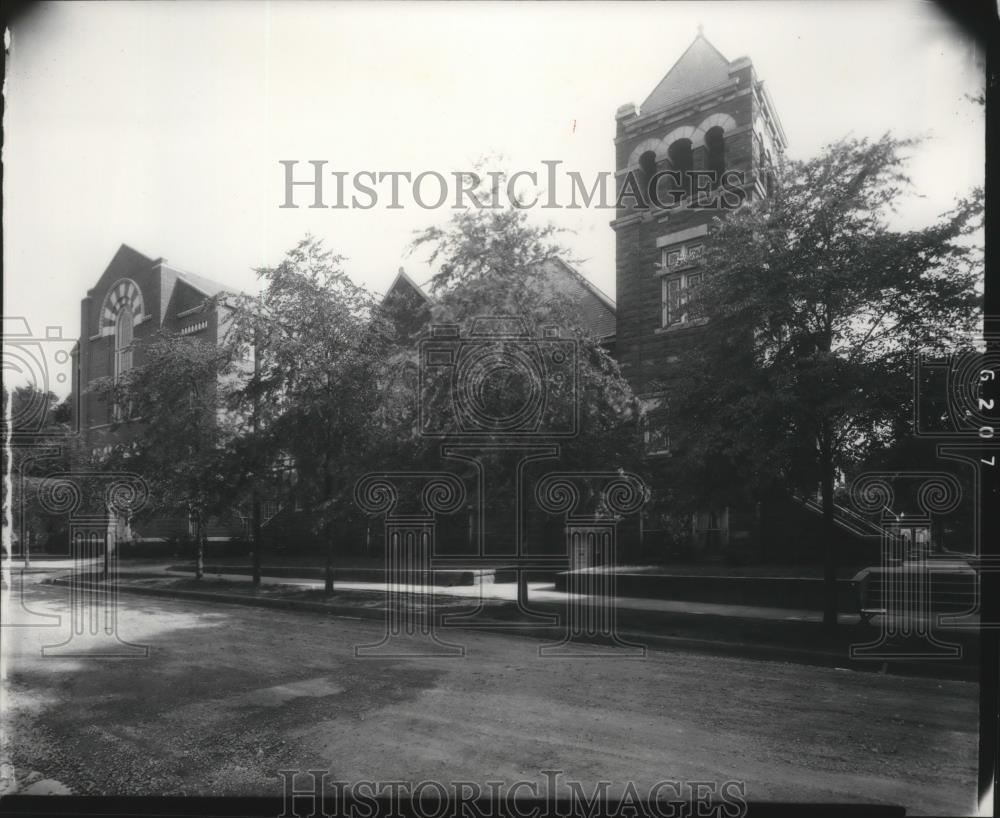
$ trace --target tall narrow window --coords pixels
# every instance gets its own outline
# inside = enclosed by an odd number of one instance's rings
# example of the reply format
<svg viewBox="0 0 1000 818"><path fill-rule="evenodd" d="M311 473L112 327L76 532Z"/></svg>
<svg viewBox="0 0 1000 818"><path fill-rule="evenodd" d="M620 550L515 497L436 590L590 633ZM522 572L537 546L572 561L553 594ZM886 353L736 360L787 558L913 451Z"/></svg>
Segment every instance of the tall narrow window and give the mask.
<svg viewBox="0 0 1000 818"><path fill-rule="evenodd" d="M656 154L652 151L647 151L639 156L640 176L640 182L645 204L649 205L651 201L651 193L650 184L656 172Z"/></svg>
<svg viewBox="0 0 1000 818"><path fill-rule="evenodd" d="M669 278L663 281L663 309L662 322L663 326L668 326L677 323L681 320L681 296L682 278L678 276Z"/></svg>
<svg viewBox="0 0 1000 818"><path fill-rule="evenodd" d="M714 173L713 185L719 185L726 168L725 161L725 142L723 129L718 125L709 129L705 135L706 157L706 169Z"/></svg>
<svg viewBox="0 0 1000 818"><path fill-rule="evenodd" d="M99 334L112 339L110 368L115 384L133 367L133 356L134 326L144 320L145 312L141 290L135 282L127 278L122 278L115 282L107 291L101 310L100 317ZM118 421L128 414L125 408L115 404L111 409L111 419Z"/></svg>
<svg viewBox="0 0 1000 818"><path fill-rule="evenodd" d="M765 150L765 182L768 197L772 197L775 193L776 185L771 154L769 150Z"/></svg>
<svg viewBox="0 0 1000 818"><path fill-rule="evenodd" d="M691 172L693 168L693 158L692 143L690 139L678 139L668 147L668 155L672 170L679 173L678 188L687 194L691 193Z"/></svg>
<svg viewBox="0 0 1000 818"><path fill-rule="evenodd" d="M117 385L125 374L132 368L133 316L130 310L122 309L116 319L114 329L114 380ZM126 407L117 402L114 408L114 420L120 420L127 415Z"/></svg>
<svg viewBox="0 0 1000 818"><path fill-rule="evenodd" d="M692 320L700 317L697 303L690 303L698 297L696 291L702 280L702 273L689 273L686 277L684 284L685 293L683 299L686 308L684 318L684 320Z"/></svg>
<svg viewBox="0 0 1000 818"><path fill-rule="evenodd" d="M661 262L658 269L667 274L662 277L662 327L668 327L682 324L699 319L697 302L691 304L696 288L702 283L704 274L700 267L699 259L703 253L704 245L700 243L667 247L661 249Z"/></svg>

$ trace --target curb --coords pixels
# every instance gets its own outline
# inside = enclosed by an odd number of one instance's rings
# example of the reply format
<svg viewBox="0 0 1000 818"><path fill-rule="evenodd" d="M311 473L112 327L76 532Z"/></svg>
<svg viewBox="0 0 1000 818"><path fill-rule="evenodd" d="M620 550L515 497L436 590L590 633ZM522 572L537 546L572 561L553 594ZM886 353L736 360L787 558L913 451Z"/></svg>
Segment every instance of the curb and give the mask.
<svg viewBox="0 0 1000 818"><path fill-rule="evenodd" d="M834 668L862 672L976 682L979 678L979 662L899 662L891 664L874 660L853 660L843 653L757 642L734 641L656 633L640 630L630 630L618 634L624 641L637 641L649 648L676 650L759 660L765 660ZM385 621L386 608L362 607L332 603L260 597L248 595L149 587L120 586L117 591L139 595L311 613L321 613L352 618ZM502 619L482 620L479 626L453 626L456 631L477 631L524 637L539 641L558 642L565 637L565 629L556 627L526 627ZM590 644L608 644L605 639L582 637L572 641ZM69 581L65 578L50 578L42 584L66 586ZM99 583L84 582L89 587L104 587ZM554 610L562 607L549 605Z"/></svg>
<svg viewBox="0 0 1000 818"><path fill-rule="evenodd" d="M331 603L261 597L242 594L226 594L208 591L199 591L119 585L116 591L141 595L192 600L210 602L315 613L329 613L335 615L350 615L359 618L384 618L385 611L380 608L367 608ZM42 582L44 584L65 586L69 584L67 578L53 578ZM83 581L82 584L88 587L103 588L102 584Z"/></svg>

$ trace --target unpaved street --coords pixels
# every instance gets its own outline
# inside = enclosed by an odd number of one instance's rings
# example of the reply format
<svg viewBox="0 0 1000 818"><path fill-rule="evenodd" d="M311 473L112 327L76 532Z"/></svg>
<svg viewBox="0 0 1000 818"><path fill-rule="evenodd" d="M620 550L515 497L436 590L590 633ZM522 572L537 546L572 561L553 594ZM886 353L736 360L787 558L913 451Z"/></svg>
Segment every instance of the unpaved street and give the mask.
<svg viewBox="0 0 1000 818"><path fill-rule="evenodd" d="M383 629L379 622L122 595L120 635L151 648L147 659L42 658L39 646L61 641L66 632L57 628L5 628L7 754L13 766L59 782L77 793L140 794L281 794L278 769L329 769L338 780L542 780L541 770L563 769L565 778L585 782L609 779L614 793L633 780L640 791L663 779L711 781L745 780L747 799L901 803L914 813L969 814L974 807L978 691L973 684L654 650L645 659L541 658L532 639L472 632L454 633L468 646L465 657L446 659L357 659L353 646L378 641ZM67 614L66 588L33 585L28 591L35 611Z"/></svg>

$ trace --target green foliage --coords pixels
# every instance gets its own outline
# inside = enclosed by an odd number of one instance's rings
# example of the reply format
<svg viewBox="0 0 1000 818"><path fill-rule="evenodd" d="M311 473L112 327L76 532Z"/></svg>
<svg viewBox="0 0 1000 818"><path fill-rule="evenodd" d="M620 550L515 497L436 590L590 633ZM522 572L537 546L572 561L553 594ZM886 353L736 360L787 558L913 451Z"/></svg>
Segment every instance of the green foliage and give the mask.
<svg viewBox="0 0 1000 818"><path fill-rule="evenodd" d="M941 349L974 333L981 317L981 253L976 241L982 214L982 191L974 191L929 227L903 231L890 229L889 218L907 185L904 155L916 142L885 136L877 141L846 139L832 145L814 160L787 164L776 197L750 204L719 221L708 242L704 263L710 274L691 300L690 309L708 319L664 386L669 395L670 426L677 470L696 489L714 474L717 492L748 497L776 486L822 491L827 519L832 519L834 475L838 469L848 473L906 429L900 422L900 409L913 402L912 361L918 349Z"/></svg>
<svg viewBox="0 0 1000 818"><path fill-rule="evenodd" d="M237 413L225 411L235 366L227 351L196 337L178 335L165 330L142 342L138 363L116 383L97 384L107 390L109 398L125 409L116 425L118 442L104 466L126 469L140 474L150 486L150 500L146 513L168 512L189 514L202 523L211 515L227 511L242 489L241 464L234 456L234 446L241 424Z"/></svg>
<svg viewBox="0 0 1000 818"><path fill-rule="evenodd" d="M980 225L981 195L976 191L932 226L908 231L891 230L887 219L906 187L903 152L915 143L886 136L877 141L841 140L812 161L788 163L776 198L750 204L719 223L709 242L704 264L710 273L690 307L710 320L679 364L670 388L671 432L687 465L694 466L717 454L739 465L733 477L759 487L775 481L813 490L831 468L851 469L898 429L898 410L912 400L911 366L917 349L939 349L976 331L982 300L977 288L980 252L971 238Z"/></svg>
<svg viewBox="0 0 1000 818"><path fill-rule="evenodd" d="M69 471L71 460L70 416L71 398L60 399L54 393L28 385L3 390L5 410L10 409L10 425L4 424L5 437L10 436L10 449L4 451L4 468L10 465L11 515L18 544L14 551L24 554L25 537L30 538L30 550L51 549L65 550L67 532L66 519L49 514L39 501L39 489L46 474ZM6 502L8 486L4 480L4 498Z"/></svg>
<svg viewBox="0 0 1000 818"><path fill-rule="evenodd" d="M533 390L543 389L547 403L541 430L548 420L576 414L578 434L569 439L559 438L560 458L552 463L552 468L588 470L634 468L638 459L637 408L633 393L615 361L590 329L560 281L563 274L573 275L559 261L569 254L555 239L558 232L552 225L535 226L524 209L510 208L473 208L456 213L446 225L427 229L417 234L411 250L429 250L428 261L438 269L430 285L436 301L431 308L431 323L459 325L462 339L468 339L476 318L510 316L520 320L527 331L529 346L545 337L545 328L558 328L559 337L572 342L576 356L575 381L552 377L556 370L545 369L542 383L526 377L519 367L501 368L483 382L479 398L491 416L502 417L528 401ZM489 342L492 355L499 363L526 345L522 340ZM471 385L455 380L442 402L444 407L462 399L461 391ZM482 443L526 442L528 436L498 432ZM425 463L438 462L439 441L425 441L423 455ZM416 367L416 356L413 350L405 360L412 369ZM416 384L426 395L427 383Z"/></svg>
<svg viewBox="0 0 1000 818"><path fill-rule="evenodd" d="M322 242L308 235L276 266L256 270L264 285L260 297L242 296L231 300L232 312L224 344L233 357L257 349L256 367L249 365L234 397L241 416L246 419L245 454L259 478L281 461L293 466L298 477L285 500L316 514L322 529L348 513L354 482L377 462L386 410L381 397L392 338L390 329L375 312L371 294L353 283L342 267L343 258L325 249Z"/></svg>

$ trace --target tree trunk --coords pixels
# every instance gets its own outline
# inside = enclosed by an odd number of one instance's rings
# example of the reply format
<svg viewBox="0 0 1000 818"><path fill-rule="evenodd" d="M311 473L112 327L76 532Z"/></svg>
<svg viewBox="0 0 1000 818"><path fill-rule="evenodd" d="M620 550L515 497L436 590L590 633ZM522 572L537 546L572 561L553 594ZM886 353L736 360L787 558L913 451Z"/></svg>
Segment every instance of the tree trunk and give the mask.
<svg viewBox="0 0 1000 818"><path fill-rule="evenodd" d="M326 596L332 595L334 590L333 563L333 542L332 535L328 535L326 554L325 571L325 583L324 592Z"/></svg>
<svg viewBox="0 0 1000 818"><path fill-rule="evenodd" d="M259 587L261 582L261 505L259 484L261 467L259 432L259 395L255 390L253 404L252 426L254 453L254 474L252 496L252 528L251 535L253 543L253 562L252 583L255 587ZM260 343L259 336L255 333L253 348L254 383L259 385L261 366Z"/></svg>
<svg viewBox="0 0 1000 818"><path fill-rule="evenodd" d="M195 578L199 580L203 578L204 574L204 534L201 513L195 515L196 562Z"/></svg>
<svg viewBox="0 0 1000 818"><path fill-rule="evenodd" d="M262 546L261 537L261 503L258 491L255 483L252 502L252 524L251 534L253 545L253 560L252 583L255 587L261 585L261 550Z"/></svg>
<svg viewBox="0 0 1000 818"><path fill-rule="evenodd" d="M824 534L824 597L823 620L824 627L829 630L834 630L837 626L838 596L837 591L837 534L834 521L834 468L827 424L824 424L824 439L821 445L820 458L822 514Z"/></svg>
<svg viewBox="0 0 1000 818"><path fill-rule="evenodd" d="M528 584L527 571L523 569L517 571L517 599L519 607L527 609L528 603Z"/></svg>

